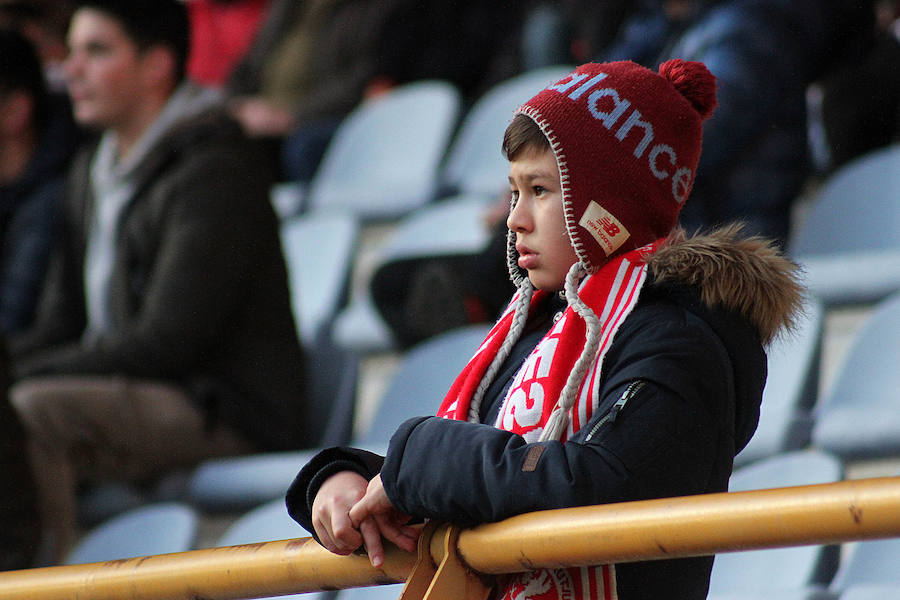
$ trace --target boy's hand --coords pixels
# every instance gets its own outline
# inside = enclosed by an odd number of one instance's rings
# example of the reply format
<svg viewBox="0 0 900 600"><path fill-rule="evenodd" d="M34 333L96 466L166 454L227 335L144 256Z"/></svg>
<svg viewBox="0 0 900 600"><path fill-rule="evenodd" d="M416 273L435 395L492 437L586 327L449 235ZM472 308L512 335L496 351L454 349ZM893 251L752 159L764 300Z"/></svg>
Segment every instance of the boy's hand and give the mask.
<svg viewBox="0 0 900 600"><path fill-rule="evenodd" d="M353 525L349 516L349 511L365 494L368 482L363 476L351 471L343 471L330 476L320 487L312 505L312 520L315 531L322 545L331 552L342 555L349 555L363 544L363 538L358 530Z"/></svg>
<svg viewBox="0 0 900 600"><path fill-rule="evenodd" d="M385 560L381 536L408 552L415 552L419 533L417 528L406 526L411 517L396 510L385 493L380 476L378 475L369 482L364 496L349 510L349 517L354 526L358 528L363 540L373 567L380 568Z"/></svg>

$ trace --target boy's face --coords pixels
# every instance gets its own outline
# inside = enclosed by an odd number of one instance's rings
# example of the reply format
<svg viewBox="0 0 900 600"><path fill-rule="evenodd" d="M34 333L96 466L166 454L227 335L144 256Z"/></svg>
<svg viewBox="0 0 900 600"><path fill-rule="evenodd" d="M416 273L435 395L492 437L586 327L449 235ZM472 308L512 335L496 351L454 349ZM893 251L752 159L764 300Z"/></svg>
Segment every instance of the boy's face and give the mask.
<svg viewBox="0 0 900 600"><path fill-rule="evenodd" d="M536 288L552 291L562 290L570 267L578 260L568 237L563 209L559 171L554 155L550 150L525 150L510 163L509 183L516 202L507 220L507 225L516 235L516 248L519 255L518 265L527 271L529 279Z"/></svg>
<svg viewBox="0 0 900 600"><path fill-rule="evenodd" d="M70 52L65 64L69 93L72 100L74 116L81 125L103 129L127 127L143 94L142 79L142 54L117 21L101 12L83 7L75 13L69 31Z"/></svg>

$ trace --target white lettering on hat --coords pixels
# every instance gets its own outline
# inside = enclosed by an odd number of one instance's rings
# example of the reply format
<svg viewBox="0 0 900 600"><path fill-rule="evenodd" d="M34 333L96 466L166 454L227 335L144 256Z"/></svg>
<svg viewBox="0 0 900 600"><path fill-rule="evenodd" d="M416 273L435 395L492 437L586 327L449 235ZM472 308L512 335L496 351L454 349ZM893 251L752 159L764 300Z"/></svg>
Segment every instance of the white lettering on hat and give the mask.
<svg viewBox="0 0 900 600"><path fill-rule="evenodd" d="M578 100L583 94L597 83L608 76L604 72L594 76L588 81L580 86L574 91L568 97L573 100Z"/></svg>
<svg viewBox="0 0 900 600"><path fill-rule="evenodd" d="M692 174L690 169L683 167L678 169L673 177L672 186L672 193L678 203L683 203L686 199L691 187L691 178Z"/></svg>
<svg viewBox="0 0 900 600"><path fill-rule="evenodd" d="M593 117L601 121L607 129L611 129L622 115L629 108L631 103L627 100L622 100L617 91L611 88L605 88L594 92L590 95L587 101L587 106ZM615 106L614 110L610 112L604 112L599 109L598 104L601 99L607 97L611 98Z"/></svg>
<svg viewBox="0 0 900 600"><path fill-rule="evenodd" d="M626 98L622 98L615 88L608 87L594 91L586 97L586 105L589 113L609 130L631 109L632 111L615 133L616 139L622 143L635 128L643 129L643 136L632 151L636 158L641 158L649 147L648 167L654 177L663 180L670 176L670 171L660 167L659 160L661 155L668 155L670 166L675 167L678 161L676 151L669 145L661 143L653 145L654 131L652 123L643 119L640 111L632 107L631 101ZM564 94L579 86L566 96L574 102L578 100L595 85L607 77L606 73L600 73L585 81L588 77L588 73L572 73L566 78L546 88ZM690 189L693 176L692 170L686 167L677 168L672 178L671 193L676 202L680 204L684 202ZM612 108L605 112L601 107L601 102L605 99L612 103ZM592 228L591 232L596 234L596 230Z"/></svg>
<svg viewBox="0 0 900 600"><path fill-rule="evenodd" d="M616 133L616 138L623 141L633 127L637 126L644 129L644 135L640 143L635 147L634 154L635 158L640 158L647 147L653 139L654 135L653 127L649 122L641 120L641 113L635 109L619 129Z"/></svg>
<svg viewBox="0 0 900 600"><path fill-rule="evenodd" d="M564 93L588 77L587 73L578 74L576 73L569 74L569 82L564 79L548 87L548 89L557 91L561 93Z"/></svg>
<svg viewBox="0 0 900 600"><path fill-rule="evenodd" d="M585 228L596 240L608 257L626 242L630 235L629 231L610 213L596 202L592 200L580 219L579 225Z"/></svg>
<svg viewBox="0 0 900 600"><path fill-rule="evenodd" d="M669 176L670 172L660 169L658 166L657 161L660 154L667 154L669 157L669 161L672 166L675 166L677 158L673 148L664 144L657 144L651 151L649 155L649 162L651 171L656 178L660 179L664 179Z"/></svg>

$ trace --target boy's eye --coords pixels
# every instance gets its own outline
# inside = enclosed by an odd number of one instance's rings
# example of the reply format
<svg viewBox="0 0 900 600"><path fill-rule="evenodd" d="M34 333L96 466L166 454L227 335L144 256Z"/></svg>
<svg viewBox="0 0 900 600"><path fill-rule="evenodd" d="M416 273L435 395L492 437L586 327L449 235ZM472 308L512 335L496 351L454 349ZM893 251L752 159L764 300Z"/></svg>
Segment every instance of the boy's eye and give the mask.
<svg viewBox="0 0 900 600"><path fill-rule="evenodd" d="M546 189L541 186L534 186L533 188L533 192L535 196L539 196L546 192Z"/></svg>

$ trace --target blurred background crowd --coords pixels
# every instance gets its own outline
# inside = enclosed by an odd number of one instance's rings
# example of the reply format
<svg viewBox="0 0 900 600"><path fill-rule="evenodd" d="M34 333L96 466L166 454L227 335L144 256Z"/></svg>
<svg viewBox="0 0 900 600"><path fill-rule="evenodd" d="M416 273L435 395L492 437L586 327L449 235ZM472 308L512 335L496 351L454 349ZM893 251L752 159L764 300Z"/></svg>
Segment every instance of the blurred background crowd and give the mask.
<svg viewBox="0 0 900 600"><path fill-rule="evenodd" d="M463 115L498 85L537 69L628 59L652 68L672 57L704 61L717 78L719 108L704 128L704 148L692 196L681 215L688 230L740 219L751 232L791 245L799 199L854 159L897 143L900 136L900 3L896 0L632 0L484 1L466 0L184 0L185 32L152 23L130 30L125 1L0 0L0 311L2 408L0 518L0 569L59 563L86 524L77 507L88 487L113 479L141 485L209 458L316 447L329 416L308 397L324 337L300 335L279 232L285 221L301 215L304 205L272 206L274 189L304 190L313 184L331 145L353 112L417 81L446 81L460 96ZM505 175L482 208L487 235L483 248L450 262L423 260L397 280L373 281L372 294L393 338L392 351L402 351L454 326L491 321L509 298L504 252ZM118 42L140 49L133 72L103 75ZM428 201L434 203L459 191L446 183ZM172 52L150 56L159 43Z"/></svg>

